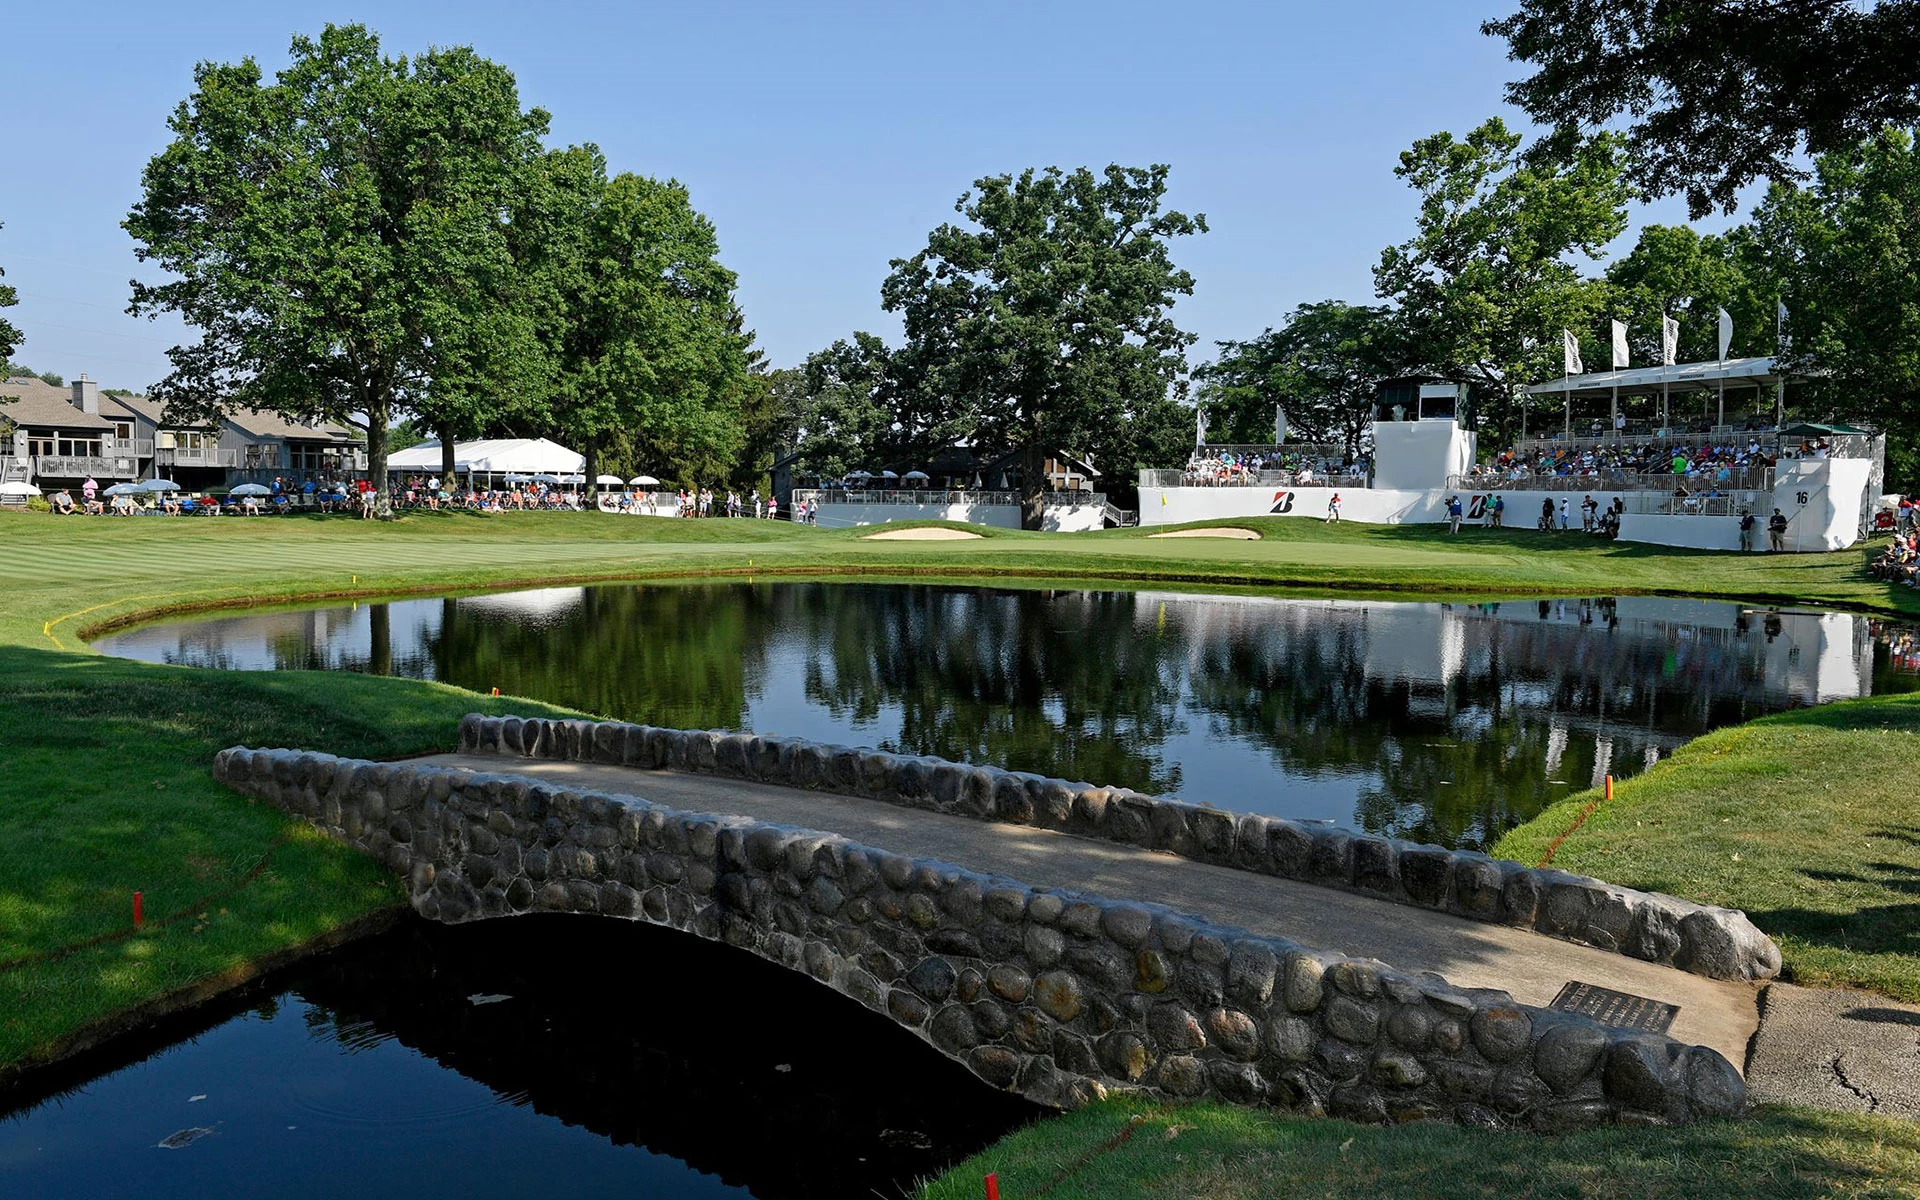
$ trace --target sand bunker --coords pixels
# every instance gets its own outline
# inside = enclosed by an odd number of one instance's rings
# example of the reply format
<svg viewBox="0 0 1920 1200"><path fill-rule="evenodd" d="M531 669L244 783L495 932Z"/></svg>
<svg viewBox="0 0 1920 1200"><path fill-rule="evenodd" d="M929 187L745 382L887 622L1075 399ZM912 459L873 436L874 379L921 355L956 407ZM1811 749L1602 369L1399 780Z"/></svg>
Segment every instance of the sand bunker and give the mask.
<svg viewBox="0 0 1920 1200"><path fill-rule="evenodd" d="M1238 540L1260 540L1262 536L1258 531L1240 527L1209 527L1177 530L1147 535L1151 538L1220 538Z"/></svg>
<svg viewBox="0 0 1920 1200"><path fill-rule="evenodd" d="M860 540L908 540L912 541L927 540L961 540L978 539L983 536L978 533L943 527L919 527L906 529L888 530L866 535Z"/></svg>

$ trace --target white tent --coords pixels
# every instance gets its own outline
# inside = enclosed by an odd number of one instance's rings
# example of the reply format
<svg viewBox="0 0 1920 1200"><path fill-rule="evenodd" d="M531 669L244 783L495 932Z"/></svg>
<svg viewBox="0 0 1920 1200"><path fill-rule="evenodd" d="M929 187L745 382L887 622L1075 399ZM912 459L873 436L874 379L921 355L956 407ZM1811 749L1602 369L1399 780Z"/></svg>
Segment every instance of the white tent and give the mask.
<svg viewBox="0 0 1920 1200"><path fill-rule="evenodd" d="M492 439L456 443L454 449L455 468L457 472L472 474L545 474L557 476L581 473L584 467L584 456L546 439ZM390 470L415 472L422 471L438 472L443 466L441 444L437 441L427 441L390 455L387 462Z"/></svg>

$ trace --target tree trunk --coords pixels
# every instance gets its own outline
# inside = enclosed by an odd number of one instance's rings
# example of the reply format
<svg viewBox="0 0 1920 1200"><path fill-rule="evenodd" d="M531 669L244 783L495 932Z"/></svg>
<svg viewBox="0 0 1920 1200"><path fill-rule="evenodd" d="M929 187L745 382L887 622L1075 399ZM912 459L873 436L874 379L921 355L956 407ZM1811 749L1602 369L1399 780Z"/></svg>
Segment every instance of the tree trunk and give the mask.
<svg viewBox="0 0 1920 1200"><path fill-rule="evenodd" d="M598 492L599 458L595 443L590 438L583 448L583 472L585 476L585 485L587 499L590 507L597 502Z"/></svg>
<svg viewBox="0 0 1920 1200"><path fill-rule="evenodd" d="M439 474L444 486L451 492L451 484L456 472L455 431L451 423L441 426L438 432L441 448L441 469Z"/></svg>
<svg viewBox="0 0 1920 1200"><path fill-rule="evenodd" d="M388 439L390 408L385 402L368 405L366 413L368 424L367 436L368 480L374 487L375 515L380 519L391 519L393 515L388 487Z"/></svg>
<svg viewBox="0 0 1920 1200"><path fill-rule="evenodd" d="M1038 437L1030 437L1021 450L1021 507L1022 529L1042 530L1044 515L1044 498L1047 488L1045 473L1045 450Z"/></svg>
<svg viewBox="0 0 1920 1200"><path fill-rule="evenodd" d="M384 603L376 603L369 606L370 659L369 664L370 674L387 677L393 673L390 607Z"/></svg>

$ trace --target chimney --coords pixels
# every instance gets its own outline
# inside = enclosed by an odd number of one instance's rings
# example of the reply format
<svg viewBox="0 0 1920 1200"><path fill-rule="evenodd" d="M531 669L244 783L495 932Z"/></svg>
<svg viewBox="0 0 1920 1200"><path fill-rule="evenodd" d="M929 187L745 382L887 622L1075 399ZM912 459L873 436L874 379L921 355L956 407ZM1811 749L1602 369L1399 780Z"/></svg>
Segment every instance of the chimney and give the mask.
<svg viewBox="0 0 1920 1200"><path fill-rule="evenodd" d="M97 415L100 409L98 383L89 379L84 373L71 384L73 404L84 413Z"/></svg>

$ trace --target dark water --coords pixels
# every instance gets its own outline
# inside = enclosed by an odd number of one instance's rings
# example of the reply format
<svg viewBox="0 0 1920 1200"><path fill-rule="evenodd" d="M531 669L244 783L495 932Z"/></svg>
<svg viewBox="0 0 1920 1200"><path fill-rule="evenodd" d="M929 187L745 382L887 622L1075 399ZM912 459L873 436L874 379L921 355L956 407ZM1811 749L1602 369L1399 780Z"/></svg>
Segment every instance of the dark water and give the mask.
<svg viewBox="0 0 1920 1200"><path fill-rule="evenodd" d="M1758 611L1726 603L1640 598L1462 604L941 586L799 583L622 585L269 612L153 626L105 638L101 650L144 660L239 669L344 669L449 681L658 725L741 729L927 753L1288 816L1315 817L1453 846L1482 846L1566 792L1637 772L1701 732L1782 709L1916 686L1911 630L1844 613Z"/></svg>
<svg viewBox="0 0 1920 1200"><path fill-rule="evenodd" d="M418 922L291 970L243 1002L201 1012L190 1026L158 1030L133 1064L84 1064L101 1075L50 1099L0 1095L0 1112L24 1100L28 1107L0 1120L0 1198L173 1200L260 1197L707 1197L818 1198L893 1197L1040 1113L1028 1103L994 1090L895 1024L806 979L728 948L645 925L580 917L525 917L447 929Z"/></svg>

